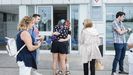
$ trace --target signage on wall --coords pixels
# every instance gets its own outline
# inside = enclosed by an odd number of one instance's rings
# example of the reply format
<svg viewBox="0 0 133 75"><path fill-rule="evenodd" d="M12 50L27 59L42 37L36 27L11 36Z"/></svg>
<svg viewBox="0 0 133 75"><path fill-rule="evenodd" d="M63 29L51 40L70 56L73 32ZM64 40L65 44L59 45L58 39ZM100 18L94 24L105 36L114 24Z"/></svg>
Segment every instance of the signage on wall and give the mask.
<svg viewBox="0 0 133 75"><path fill-rule="evenodd" d="M92 0L92 6L102 6L102 0Z"/></svg>

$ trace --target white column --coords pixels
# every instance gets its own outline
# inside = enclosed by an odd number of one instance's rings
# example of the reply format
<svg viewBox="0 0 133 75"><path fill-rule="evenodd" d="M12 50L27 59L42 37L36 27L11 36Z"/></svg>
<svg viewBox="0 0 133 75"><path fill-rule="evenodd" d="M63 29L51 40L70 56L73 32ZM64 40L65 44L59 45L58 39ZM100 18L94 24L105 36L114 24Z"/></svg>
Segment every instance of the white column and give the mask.
<svg viewBox="0 0 133 75"><path fill-rule="evenodd" d="M83 4L79 5L79 28L78 26L79 30L79 32L78 33L80 37L80 33L83 27L83 23L84 19L88 18L88 5L86 4Z"/></svg>
<svg viewBox="0 0 133 75"><path fill-rule="evenodd" d="M82 4L80 5L79 6L79 22L78 29L79 27L78 32L78 37L80 37L81 31L83 29L83 25L84 19L88 18L88 5L86 4ZM78 47L79 47L79 46L78 45Z"/></svg>
<svg viewBox="0 0 133 75"><path fill-rule="evenodd" d="M104 13L103 18L103 29L104 27L103 32L103 54L105 54L106 50L106 10L105 1L103 0L103 6L102 4L103 11L103 15Z"/></svg>
<svg viewBox="0 0 133 75"><path fill-rule="evenodd" d="M19 21L25 16L27 15L27 9L26 5L20 5L19 8Z"/></svg>

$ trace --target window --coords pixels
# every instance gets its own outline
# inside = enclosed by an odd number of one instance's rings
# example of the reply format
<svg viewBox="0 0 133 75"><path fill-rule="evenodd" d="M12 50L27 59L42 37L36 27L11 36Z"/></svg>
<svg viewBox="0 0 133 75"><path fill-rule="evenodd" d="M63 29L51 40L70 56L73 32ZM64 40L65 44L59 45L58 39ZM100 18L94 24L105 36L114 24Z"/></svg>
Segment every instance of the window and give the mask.
<svg viewBox="0 0 133 75"><path fill-rule="evenodd" d="M78 50L78 22L80 21L78 19L79 15L78 17L79 13L78 15L79 12L78 7L79 9L78 5L72 5L71 8L71 23L72 29L71 33L72 31L71 38L71 44L72 50Z"/></svg>
<svg viewBox="0 0 133 75"><path fill-rule="evenodd" d="M35 6L30 5L29 7L28 5L28 16L32 16L35 12Z"/></svg>
<svg viewBox="0 0 133 75"><path fill-rule="evenodd" d="M117 6L109 5L111 6L107 6L106 9L106 50L114 50L113 45L113 36L111 27L112 23L115 18L115 16L118 11L122 11L126 13L125 19L123 23L124 23L125 27L128 28L129 27L133 29L133 25L132 27L133 21L133 11L132 13L133 9L133 6L125 6L123 5L119 6L121 5ZM127 39L128 37L130 35L127 35Z"/></svg>
<svg viewBox="0 0 133 75"><path fill-rule="evenodd" d="M38 14L42 15L41 16L41 20L38 25L39 30L42 31L52 31L52 14L54 13L50 13L53 11L50 9L53 9L49 6L43 6L45 7L41 6L39 7L38 5Z"/></svg>
<svg viewBox="0 0 133 75"><path fill-rule="evenodd" d="M101 20L99 21L103 20L102 9L102 7L100 6L92 6L91 10L92 8L91 12L91 16L92 20L97 21Z"/></svg>

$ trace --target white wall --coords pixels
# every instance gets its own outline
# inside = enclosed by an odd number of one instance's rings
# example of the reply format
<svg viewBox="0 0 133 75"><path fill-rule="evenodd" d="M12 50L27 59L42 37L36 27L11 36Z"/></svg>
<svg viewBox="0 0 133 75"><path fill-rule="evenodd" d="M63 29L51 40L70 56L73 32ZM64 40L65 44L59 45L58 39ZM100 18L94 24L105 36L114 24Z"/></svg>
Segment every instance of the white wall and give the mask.
<svg viewBox="0 0 133 75"><path fill-rule="evenodd" d="M70 3L89 3L91 1L89 0L70 0ZM64 1L65 1L66 0L64 0Z"/></svg>
<svg viewBox="0 0 133 75"><path fill-rule="evenodd" d="M92 1L90 0L0 0L0 4L4 5L7 4L76 4L89 3ZM133 0L103 0L103 2L108 3L133 3Z"/></svg>
<svg viewBox="0 0 133 75"><path fill-rule="evenodd" d="M1 0L1 4L11 4L11 0Z"/></svg>
<svg viewBox="0 0 133 75"><path fill-rule="evenodd" d="M0 1L0 6L2 4L1 0Z"/></svg>
<svg viewBox="0 0 133 75"><path fill-rule="evenodd" d="M31 3L34 4L41 4L41 0L32 0Z"/></svg>
<svg viewBox="0 0 133 75"><path fill-rule="evenodd" d="M27 7L24 5L20 5L19 8L19 22L25 15L29 15L27 13Z"/></svg>
<svg viewBox="0 0 133 75"><path fill-rule="evenodd" d="M11 4L15 4L13 3L17 4L21 4L21 0L11 0Z"/></svg>
<svg viewBox="0 0 133 75"><path fill-rule="evenodd" d="M105 0L106 3L131 3L132 2L133 4L133 0Z"/></svg>
<svg viewBox="0 0 133 75"><path fill-rule="evenodd" d="M2 5L7 4L76 4L85 3L89 3L90 0L0 0L0 4L4 4Z"/></svg>
<svg viewBox="0 0 133 75"><path fill-rule="evenodd" d="M22 0L21 3L22 4L31 4L32 0Z"/></svg>
<svg viewBox="0 0 133 75"><path fill-rule="evenodd" d="M79 5L79 26L78 35L79 33L78 37L80 37L81 29L82 31L84 19L88 18L87 14L88 15L87 11L88 13L88 5L87 4L85 5L86 4L81 5L83 4Z"/></svg>

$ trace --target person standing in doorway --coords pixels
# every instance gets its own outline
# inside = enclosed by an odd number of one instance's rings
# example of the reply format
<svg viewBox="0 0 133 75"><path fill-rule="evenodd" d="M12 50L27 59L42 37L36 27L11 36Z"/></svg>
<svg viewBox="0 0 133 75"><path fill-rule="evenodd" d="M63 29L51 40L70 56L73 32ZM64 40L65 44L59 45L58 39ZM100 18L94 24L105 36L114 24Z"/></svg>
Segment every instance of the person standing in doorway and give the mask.
<svg viewBox="0 0 133 75"><path fill-rule="evenodd" d="M115 55L112 66L112 71L111 75L118 75L116 73L117 63L119 63L119 74L128 74L128 73L124 71L123 63L124 57L125 59L126 45L127 45L126 42L126 33L130 31L128 28L127 30L123 24L123 21L125 17L125 13L120 11L118 13L117 11L116 18L113 22L112 26L113 36L114 47L115 51Z"/></svg>

